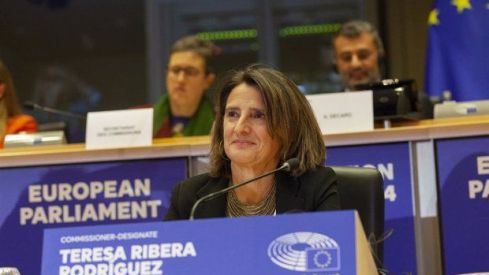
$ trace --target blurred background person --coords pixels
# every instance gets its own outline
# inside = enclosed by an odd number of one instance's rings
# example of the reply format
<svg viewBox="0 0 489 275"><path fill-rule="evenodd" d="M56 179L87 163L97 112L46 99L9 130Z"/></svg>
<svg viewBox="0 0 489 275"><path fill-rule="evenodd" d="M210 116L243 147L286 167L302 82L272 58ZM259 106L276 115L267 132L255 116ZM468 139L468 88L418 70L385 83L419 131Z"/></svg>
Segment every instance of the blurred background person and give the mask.
<svg viewBox="0 0 489 275"><path fill-rule="evenodd" d="M163 95L154 106L154 137L187 136L208 135L211 129L214 118L214 112L211 102L205 94L216 78L212 68L211 60L216 54L218 50L212 42L200 39L196 36L186 36L175 42L172 48L166 72L166 82L167 94Z"/></svg>
<svg viewBox="0 0 489 275"><path fill-rule="evenodd" d="M41 106L52 108L85 117L88 112L95 110L100 101L101 97L100 92L87 84L73 73L63 67L55 65L49 65L40 70L35 79L33 101ZM67 138L70 143L83 142L85 138L85 119L44 112L35 111L34 115L40 123L59 122L64 122L67 127Z"/></svg>
<svg viewBox="0 0 489 275"><path fill-rule="evenodd" d="M31 133L37 131L37 124L34 118L28 115L22 113L21 109L18 104L16 93L11 75L4 63L0 59L0 148L3 148L4 140L5 136L9 134L15 134L23 132Z"/></svg>
<svg viewBox="0 0 489 275"><path fill-rule="evenodd" d="M225 82L219 96L218 110L212 133L209 173L196 176L179 183L173 190L170 207L165 218L169 220L180 219L188 219L193 205L198 199L208 194L242 182L277 168L289 158L298 158L299 166L291 172L279 172L255 181L229 192L225 195L204 203L195 212L195 218L248 216L255 215L271 215L294 211L315 211L339 209L339 199L336 176L331 168L324 167L325 155L325 147L320 130L309 103L294 83L283 74L275 70L257 66L253 66L235 73Z"/></svg>
<svg viewBox="0 0 489 275"><path fill-rule="evenodd" d="M403 80L395 79L383 81L384 74L383 65L385 53L383 43L376 28L370 22L358 20L353 20L343 24L333 38L334 58L334 63L343 83L344 91L367 90L383 87L389 87L393 88L397 86L408 85L414 95L415 106L413 106L413 110L419 113L418 118L433 118L433 105L429 98L423 93L418 92L415 81L411 79Z"/></svg>
<svg viewBox="0 0 489 275"><path fill-rule="evenodd" d="M341 78L345 90L352 91L356 89L354 86L379 82L382 78L381 62L385 54L382 41L379 36L377 29L371 24L365 21L355 20L343 24L339 30L334 36L333 40L334 56L334 63Z"/></svg>

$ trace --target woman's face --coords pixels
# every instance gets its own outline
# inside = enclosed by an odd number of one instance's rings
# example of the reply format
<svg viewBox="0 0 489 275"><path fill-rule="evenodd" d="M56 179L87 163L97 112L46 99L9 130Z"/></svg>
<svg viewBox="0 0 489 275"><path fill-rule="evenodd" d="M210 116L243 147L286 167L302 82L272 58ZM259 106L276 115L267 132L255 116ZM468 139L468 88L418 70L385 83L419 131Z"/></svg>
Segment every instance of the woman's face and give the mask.
<svg viewBox="0 0 489 275"><path fill-rule="evenodd" d="M226 154L231 161L233 165L261 169L272 169L276 168L279 159L278 154L280 146L277 140L272 139L268 131L265 108L260 92L253 86L242 83L234 88L227 99L223 123L224 135L224 147Z"/></svg>

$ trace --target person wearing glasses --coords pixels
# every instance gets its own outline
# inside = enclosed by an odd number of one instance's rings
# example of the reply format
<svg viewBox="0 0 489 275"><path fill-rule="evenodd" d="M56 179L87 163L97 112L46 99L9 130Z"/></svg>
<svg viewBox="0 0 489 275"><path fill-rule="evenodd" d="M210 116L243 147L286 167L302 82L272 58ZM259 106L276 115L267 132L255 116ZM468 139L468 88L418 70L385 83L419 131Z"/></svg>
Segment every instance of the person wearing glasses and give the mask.
<svg viewBox="0 0 489 275"><path fill-rule="evenodd" d="M3 148L4 140L5 136L9 134L17 134L22 132L31 133L37 131L37 123L33 117L22 113L20 106L18 105L17 98L11 75L9 71L2 61L0 59L0 148Z"/></svg>
<svg viewBox="0 0 489 275"><path fill-rule="evenodd" d="M196 36L186 36L175 42L171 51L166 73L166 82L167 94L163 95L154 106L154 137L158 138L165 137L209 135L214 118L214 114L213 107L209 99L204 95L215 79L215 75L211 68L211 60L216 55L217 49L213 43L209 41L203 40Z"/></svg>

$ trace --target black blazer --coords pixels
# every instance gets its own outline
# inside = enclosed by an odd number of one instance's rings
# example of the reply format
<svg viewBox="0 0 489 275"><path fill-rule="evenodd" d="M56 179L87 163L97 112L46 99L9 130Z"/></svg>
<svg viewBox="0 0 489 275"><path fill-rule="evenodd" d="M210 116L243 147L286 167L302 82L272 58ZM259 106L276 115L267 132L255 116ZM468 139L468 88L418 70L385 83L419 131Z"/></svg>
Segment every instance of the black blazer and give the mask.
<svg viewBox="0 0 489 275"><path fill-rule="evenodd" d="M276 210L277 214L292 212L305 212L329 210L336 210L340 208L339 195L337 189L337 180L335 172L330 168L321 166L314 170L305 173L298 177L293 177L286 172L278 172L276 175L277 184L276 197ZM212 178L207 174L202 174L183 181L176 185L172 192L171 203L168 211L164 219L171 220L188 219L193 205L198 199L206 195L228 187L229 178ZM226 205L226 196L225 194L212 200L201 203L195 211L195 218L225 217Z"/></svg>

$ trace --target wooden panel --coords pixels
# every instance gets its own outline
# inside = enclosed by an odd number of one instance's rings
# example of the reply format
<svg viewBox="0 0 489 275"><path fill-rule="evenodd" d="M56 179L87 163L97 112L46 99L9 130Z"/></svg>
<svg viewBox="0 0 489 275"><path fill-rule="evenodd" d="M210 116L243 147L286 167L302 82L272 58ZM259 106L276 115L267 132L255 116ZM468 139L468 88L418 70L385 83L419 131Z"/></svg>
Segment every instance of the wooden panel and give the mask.
<svg viewBox="0 0 489 275"><path fill-rule="evenodd" d="M209 149L210 137L202 137L169 138L161 139L155 139L152 146L143 147L112 149L86 150L83 144L58 145L7 149L0 151L0 167L31 166L31 165L73 163L152 158L187 156L195 156L208 155ZM428 140L436 138L489 135L489 116L466 117L393 123L394 127L387 129L378 128L372 131L342 134L325 135L324 138L326 146L334 146L407 141Z"/></svg>

